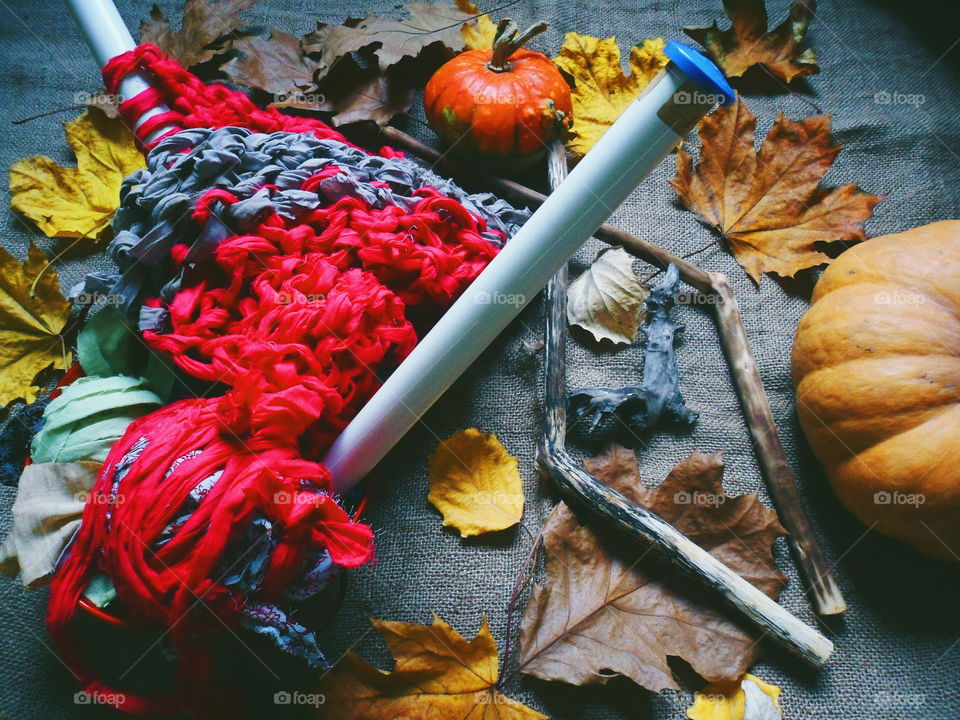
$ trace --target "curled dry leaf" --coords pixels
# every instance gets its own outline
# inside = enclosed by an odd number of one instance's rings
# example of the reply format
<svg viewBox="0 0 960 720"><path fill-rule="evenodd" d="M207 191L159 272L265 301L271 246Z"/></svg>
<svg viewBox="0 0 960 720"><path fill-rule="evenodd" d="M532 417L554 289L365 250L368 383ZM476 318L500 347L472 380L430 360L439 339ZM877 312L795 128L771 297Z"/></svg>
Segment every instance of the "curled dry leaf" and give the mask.
<svg viewBox="0 0 960 720"><path fill-rule="evenodd" d="M631 48L629 64L632 74L624 75L621 66L619 48L615 37L600 39L572 32L566 34L559 54L554 60L558 67L569 75L574 81L572 92L574 122L566 143L569 150L578 155L584 155L668 62L663 52L664 42L661 38L652 39Z"/></svg>
<svg viewBox="0 0 960 720"><path fill-rule="evenodd" d="M351 650L320 682L319 689L325 698L321 713L325 720L394 720L398 718L434 718L446 720L539 720L547 717L503 695L496 687L498 676L497 647L485 618L475 638L468 642L451 626L436 616L431 626L371 619L375 628L383 638L396 661L395 668L389 672L376 669Z"/></svg>
<svg viewBox="0 0 960 720"><path fill-rule="evenodd" d="M722 234L740 265L757 283L766 271L791 278L799 270L830 262L831 257L817 248L816 243L855 242L867 238L862 226L882 197L865 193L852 183L835 188L821 187L821 181L842 149L830 134L830 115L820 115L793 122L780 114L757 153L754 146L755 117L740 99L727 108L720 108L700 122L701 149L696 169L690 154L681 148L677 154L677 175L671 182L683 204L697 215L700 220Z"/></svg>
<svg viewBox="0 0 960 720"><path fill-rule="evenodd" d="M730 683L714 683L695 693L694 703L687 711L687 717L691 720L783 720L779 705L780 688L766 682L748 672L741 680Z"/></svg>
<svg viewBox="0 0 960 720"><path fill-rule="evenodd" d="M320 53L328 64L347 54L375 44L380 46L375 52L381 70L385 70L406 57L416 57L426 46L439 42L455 52L463 49L465 42L460 30L464 23L471 20L471 16L461 10L444 3L411 2L403 5L408 18L401 20L371 14L362 20L350 21L343 25L323 25L304 38L304 49L310 53Z"/></svg>
<svg viewBox="0 0 960 720"><path fill-rule="evenodd" d="M543 537L546 560L546 583L534 587L520 625L520 671L537 677L579 685L602 683L619 674L652 691L677 688L666 659L670 656L681 657L708 681L730 681L740 678L758 656L758 641L752 630L719 608L719 601L707 595L634 540L608 531L599 524L582 525L567 504L560 502L546 522ZM680 463L658 487L644 488L633 451L614 445L598 457L584 461L585 468L603 482L662 517L718 559L775 599L785 582L774 561L771 548L776 537L784 533L773 511L764 507L754 494L728 498L722 488L723 463L720 456L695 453Z"/></svg>
<svg viewBox="0 0 960 720"><path fill-rule="evenodd" d="M809 24L814 16L815 4L812 0L798 0L791 5L788 17L772 30L768 30L768 18L764 0L724 0L723 5L732 23L731 28L721 31L716 21L709 27L683 27L684 32L705 47L714 60L728 77L740 77L752 66L762 64L776 77L787 82L818 73L819 69L813 51L802 47Z"/></svg>
<svg viewBox="0 0 960 720"><path fill-rule="evenodd" d="M90 108L82 116L64 124L67 142L77 159L77 168L64 168L45 155L19 160L10 169L11 207L33 221L48 237L83 238L75 244L79 250L93 250L109 226L119 202L119 192L123 178L145 166L144 158L134 145L133 136L119 119L109 119L101 111Z"/></svg>
<svg viewBox="0 0 960 720"><path fill-rule="evenodd" d="M0 247L0 364L4 368L0 380L0 407L20 397L29 403L36 399L37 391L32 382L38 373L51 364L57 369L65 369L69 364L69 353L64 340L60 334L70 318L71 306L62 294L57 273L51 269L44 253L31 244L26 260L22 263Z"/></svg>
<svg viewBox="0 0 960 720"><path fill-rule="evenodd" d="M251 8L255 0L186 0L180 31L172 31L168 20L156 4L151 8L151 20L142 22L140 26L140 42L153 44L171 55L187 68L209 60L218 52L216 41L235 32L244 22L238 12Z"/></svg>
<svg viewBox="0 0 960 720"><path fill-rule="evenodd" d="M567 293L567 322L589 333L598 342L607 340L615 344L629 344L635 341L648 289L642 283L633 269L633 257L621 247L602 249L594 261L569 287Z"/></svg>
<svg viewBox="0 0 960 720"><path fill-rule="evenodd" d="M455 0L455 6L461 11L475 18L462 25L461 33L467 50L488 50L492 48L494 38L496 34L497 27L488 14L482 14L475 4L470 0Z"/></svg>
<svg viewBox="0 0 960 720"><path fill-rule="evenodd" d="M442 443L429 459L429 501L443 514L445 526L453 526L465 537L506 529L518 523L523 515L524 495L516 457L510 455L496 437L472 428L460 432Z"/></svg>

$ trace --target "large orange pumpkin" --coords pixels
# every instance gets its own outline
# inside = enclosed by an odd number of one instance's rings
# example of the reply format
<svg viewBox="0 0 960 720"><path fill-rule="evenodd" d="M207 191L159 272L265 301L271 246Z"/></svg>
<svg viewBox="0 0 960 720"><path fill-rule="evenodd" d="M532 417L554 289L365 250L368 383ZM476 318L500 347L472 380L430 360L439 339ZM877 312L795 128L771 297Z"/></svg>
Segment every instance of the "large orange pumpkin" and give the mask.
<svg viewBox="0 0 960 720"><path fill-rule="evenodd" d="M491 50L473 50L462 53L439 68L426 85L424 96L425 111L431 127L457 152L485 157L504 158L530 155L541 152L571 124L572 103L569 87L552 61L544 55L520 48L523 43L547 27L543 23L518 34L516 26L508 20L501 22Z"/></svg>
<svg viewBox="0 0 960 720"><path fill-rule="evenodd" d="M867 241L846 251L824 272L813 293L812 304L798 326L793 351L792 366L800 422L816 455L824 465L837 497L864 523L882 533L903 540L930 556L953 561L960 560L960 221L943 221Z"/></svg>

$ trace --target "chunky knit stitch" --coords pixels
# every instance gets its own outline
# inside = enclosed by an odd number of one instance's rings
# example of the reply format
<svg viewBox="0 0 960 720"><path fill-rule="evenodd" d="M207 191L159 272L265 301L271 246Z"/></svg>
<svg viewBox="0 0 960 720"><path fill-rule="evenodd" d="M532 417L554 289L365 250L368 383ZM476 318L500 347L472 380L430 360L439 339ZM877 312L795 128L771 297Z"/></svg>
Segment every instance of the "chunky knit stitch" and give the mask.
<svg viewBox="0 0 960 720"><path fill-rule="evenodd" d="M256 107L246 96L220 85L206 85L150 45L113 59L103 72L110 91L135 66L156 77L155 88L124 103L120 111L130 120L160 101L171 110L136 129L141 143L155 128L172 124L182 129L155 142L146 169L125 181L111 251L119 271L87 278L86 289L116 294L139 321L147 344L169 357L181 372L221 390L219 395L181 399L134 422L111 450L84 512L80 532L53 581L47 626L70 666L90 692L116 692L99 683L86 663L69 622L92 569L108 574L127 615L165 628L179 661L180 692L172 699L124 697L123 711L152 712L184 704L203 717L237 717L238 709L224 702L205 637L243 624L277 637L290 629L280 605L321 588L332 569L357 567L373 558L373 531L349 515L331 492L332 478L318 457L435 320L476 277L525 215L491 196L470 195L387 149L369 156L321 122ZM234 573L230 561L257 541L256 565ZM308 646L312 639L294 628L294 643Z"/></svg>

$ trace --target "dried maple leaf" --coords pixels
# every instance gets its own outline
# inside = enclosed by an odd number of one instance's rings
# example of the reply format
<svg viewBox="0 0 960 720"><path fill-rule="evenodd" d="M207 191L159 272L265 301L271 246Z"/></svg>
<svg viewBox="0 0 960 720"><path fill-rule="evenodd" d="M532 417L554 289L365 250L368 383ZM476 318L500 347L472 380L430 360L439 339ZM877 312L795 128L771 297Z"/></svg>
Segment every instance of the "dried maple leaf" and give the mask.
<svg viewBox="0 0 960 720"><path fill-rule="evenodd" d="M22 264L4 249L0 247L0 366L4 367L0 380L0 406L22 397L27 403L33 402L37 391L32 385L33 378L42 370L52 364L55 368L64 369L68 366L69 353L60 334L70 317L71 305L62 295L58 275L50 268L46 255L31 243L26 260Z"/></svg>
<svg viewBox="0 0 960 720"><path fill-rule="evenodd" d="M684 32L705 47L727 76L740 77L752 66L762 64L775 76L787 82L818 73L819 69L812 49L803 50L802 45L808 26L814 15L815 7L813 0L798 0L791 5L789 15L780 25L769 31L765 0L724 0L723 5L732 23L731 28L721 31L715 20L711 27L683 27Z"/></svg>
<svg viewBox="0 0 960 720"><path fill-rule="evenodd" d="M699 162L694 170L691 155L681 148L678 152L677 175L671 182L684 205L726 238L737 261L757 283L765 271L791 278L799 270L830 262L832 257L817 249L814 243L855 242L866 238L863 226L882 197L864 193L854 183L835 188L821 188L820 181L842 149L830 135L830 115L820 115L792 122L780 114L757 153L754 146L755 117L739 99L728 108L721 108L701 120L699 132L701 143Z"/></svg>
<svg viewBox="0 0 960 720"><path fill-rule="evenodd" d="M229 46L240 55L230 59L220 69L234 83L274 95L276 104L283 105L290 99L302 99L305 91L313 87L325 70L325 66L310 59L303 51L299 37L274 29L269 31L269 37L258 35L245 35L232 40Z"/></svg>
<svg viewBox="0 0 960 720"><path fill-rule="evenodd" d="M415 57L427 46L438 42L455 51L462 50L465 42L460 30L464 23L471 20L471 16L455 7L442 3L411 2L403 6L409 16L404 21L372 14L362 20L349 22L343 25L324 25L304 38L304 50L310 53L320 53L328 64L338 58L374 44L381 46L375 52L381 70L385 70L405 57Z"/></svg>
<svg viewBox="0 0 960 720"><path fill-rule="evenodd" d="M362 69L351 57L338 60L337 72L327 76L326 80L320 87L322 97L311 109L334 113L332 123L337 126L370 120L380 126L386 125L394 116L408 111L414 102L414 91L406 82L405 76L392 70L385 73L375 66Z"/></svg>
<svg viewBox="0 0 960 720"><path fill-rule="evenodd" d="M255 0L185 0L181 29L178 33L171 30L169 21L155 4L151 9L151 19L140 24L140 42L153 44L171 55L187 68L211 59L219 50L215 45L216 41L234 32L244 22L239 16L239 12L250 8Z"/></svg>
<svg viewBox="0 0 960 720"><path fill-rule="evenodd" d="M638 544L599 525L581 525L569 507L561 502L547 520L542 537L546 554L546 584L534 586L520 626L520 671L547 680L557 680L576 685L604 682L619 674L654 692L677 687L666 661L669 656L683 657L701 676L713 682L740 678L758 655L758 641L752 630L719 609L717 599L708 596ZM596 478L662 517L725 564L775 599L785 582L774 562L771 547L776 537L784 533L773 511L762 506L754 494L730 498L723 493L721 456L695 453L679 464L657 488L642 487L634 452L614 445L599 456L583 463Z"/></svg>
<svg viewBox="0 0 960 720"><path fill-rule="evenodd" d="M456 0L455 5L458 9L475 18L464 24L460 30L467 50L486 50L491 49L497 28L496 24L490 19L489 14L481 14L476 5L470 0Z"/></svg>
<svg viewBox="0 0 960 720"><path fill-rule="evenodd" d="M578 327L592 335L598 342L607 340L615 344L630 344L636 339L645 299L649 292L633 269L633 257L622 248L603 248L591 265L570 284L567 293L567 318L570 325Z"/></svg>
<svg viewBox="0 0 960 720"><path fill-rule="evenodd" d="M687 717L691 720L782 720L779 702L780 688L766 682L748 672L741 680L730 683L714 683L695 693L694 703L687 711Z"/></svg>
<svg viewBox="0 0 960 720"><path fill-rule="evenodd" d="M574 122L567 141L568 149L581 156L585 154L668 62L663 52L664 42L661 38L652 39L632 48L630 54L631 75L624 76L620 61L620 51L615 37L600 39L572 32L566 34L559 54L554 60L557 66L571 77L575 83L572 92Z"/></svg>
<svg viewBox="0 0 960 720"><path fill-rule="evenodd" d="M429 459L429 501L443 514L445 526L452 526L458 529L462 537L467 537L508 528L518 523L523 515L524 495L516 457L510 455L496 437L472 428L460 432L442 443Z"/></svg>
<svg viewBox="0 0 960 720"><path fill-rule="evenodd" d="M547 717L503 695L496 687L498 676L497 648L485 618L475 638L469 643L451 626L435 616L431 626L371 619L397 662L391 673L377 669L351 651L321 681L319 688L325 699L322 709L324 720L392 720L403 718L458 720L539 720Z"/></svg>
<svg viewBox="0 0 960 720"><path fill-rule="evenodd" d="M109 119L101 111L90 108L78 118L64 125L67 142L77 159L77 168L63 168L45 155L17 161L10 169L9 183L11 196L11 207L31 220L48 236L64 238L85 238L78 246L82 251L95 249L96 242L108 228L119 202L119 192L123 179L132 172L145 167L144 158L134 145L133 136L119 119Z"/></svg>

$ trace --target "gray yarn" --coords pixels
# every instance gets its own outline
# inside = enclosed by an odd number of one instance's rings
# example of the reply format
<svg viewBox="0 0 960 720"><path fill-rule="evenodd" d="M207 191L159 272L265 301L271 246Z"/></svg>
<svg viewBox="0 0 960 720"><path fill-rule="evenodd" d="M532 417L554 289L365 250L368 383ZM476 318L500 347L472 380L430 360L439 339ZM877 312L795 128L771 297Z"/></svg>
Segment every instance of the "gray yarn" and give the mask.
<svg viewBox="0 0 960 720"><path fill-rule="evenodd" d="M168 256L175 242L189 242L188 262L200 262L210 257L221 240L249 231L273 211L290 220L343 197L355 197L376 208L396 205L409 212L422 199L413 193L425 186L434 187L486 221L489 229L481 235L496 246L515 233L530 214L489 193L469 194L459 186L408 159L371 155L341 142L303 134L280 132L267 134L236 127L185 130L164 140L148 154L148 167L125 178L121 190L121 204L112 223L116 235L107 250L120 271L92 273L70 293L106 294L130 314L145 295L159 295L168 301L180 288L183 273L175 271ZM241 200L221 209L202 228L190 219L199 197L212 188L223 188ZM344 171L321 182L317 192L300 190L304 181L333 163ZM162 328L165 312L145 307L140 309L140 329ZM371 185L374 180L386 183L387 187Z"/></svg>

